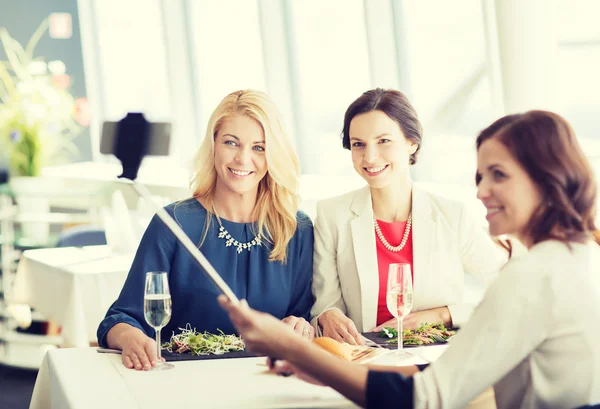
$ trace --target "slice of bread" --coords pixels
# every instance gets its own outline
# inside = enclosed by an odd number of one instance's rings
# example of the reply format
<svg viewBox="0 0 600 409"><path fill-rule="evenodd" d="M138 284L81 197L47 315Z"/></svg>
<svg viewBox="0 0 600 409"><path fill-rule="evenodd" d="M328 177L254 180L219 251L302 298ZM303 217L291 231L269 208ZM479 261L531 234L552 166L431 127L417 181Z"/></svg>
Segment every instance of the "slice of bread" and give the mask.
<svg viewBox="0 0 600 409"><path fill-rule="evenodd" d="M329 337L319 337L314 339L314 343L334 355L345 360L350 361L352 360L352 348L347 344L343 344Z"/></svg>

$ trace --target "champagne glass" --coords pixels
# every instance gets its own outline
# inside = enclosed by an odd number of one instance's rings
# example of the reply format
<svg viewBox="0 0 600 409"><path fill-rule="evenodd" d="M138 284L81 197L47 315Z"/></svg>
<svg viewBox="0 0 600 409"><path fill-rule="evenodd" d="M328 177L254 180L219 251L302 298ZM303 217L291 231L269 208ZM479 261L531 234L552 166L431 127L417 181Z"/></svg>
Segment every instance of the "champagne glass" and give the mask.
<svg viewBox="0 0 600 409"><path fill-rule="evenodd" d="M397 319L398 325L398 351L403 350L403 333L402 326L404 317L411 312L413 305L413 285L410 264L402 263L394 263L389 265L386 302L389 312Z"/></svg>
<svg viewBox="0 0 600 409"><path fill-rule="evenodd" d="M173 365L161 362L161 329L170 321L172 309L171 295L170 295L167 272L147 272L146 275L144 301L144 314L146 321L151 327L155 329L156 334L157 354L157 365L151 369L156 370L172 369Z"/></svg>

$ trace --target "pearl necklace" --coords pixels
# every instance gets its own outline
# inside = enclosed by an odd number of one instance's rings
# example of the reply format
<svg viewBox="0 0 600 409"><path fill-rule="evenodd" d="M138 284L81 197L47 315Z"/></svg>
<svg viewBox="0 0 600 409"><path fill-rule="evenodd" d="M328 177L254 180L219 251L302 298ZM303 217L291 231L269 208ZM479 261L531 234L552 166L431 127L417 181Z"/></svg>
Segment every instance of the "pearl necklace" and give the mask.
<svg viewBox="0 0 600 409"><path fill-rule="evenodd" d="M221 221L213 206L213 212L214 212L219 225L219 229L218 238L226 240L225 245L227 247L233 246L239 255L245 248L249 251L254 246L261 246L261 240L259 236L255 236L253 240L249 242L245 243L241 243L234 239L224 227L221 222Z"/></svg>
<svg viewBox="0 0 600 409"><path fill-rule="evenodd" d="M373 218L374 226L376 233L378 237L382 243L389 251L394 252L398 252L402 250L405 246L408 240L412 224L412 210L409 214L404 233L401 243L397 246L393 246L389 244L389 243L385 238L376 219L375 214L373 214Z"/></svg>

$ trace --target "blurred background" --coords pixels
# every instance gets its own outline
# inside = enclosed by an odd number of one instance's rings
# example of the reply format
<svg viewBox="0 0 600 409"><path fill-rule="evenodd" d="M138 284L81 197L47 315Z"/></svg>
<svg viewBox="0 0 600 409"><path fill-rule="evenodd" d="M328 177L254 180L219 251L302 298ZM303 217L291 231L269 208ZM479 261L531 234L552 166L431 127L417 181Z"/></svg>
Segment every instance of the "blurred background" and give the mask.
<svg viewBox="0 0 600 409"><path fill-rule="evenodd" d="M341 149L340 135L344 110L362 92L373 87L396 88L405 93L415 105L425 129L423 156L414 171L417 180L473 185L474 157L473 141L478 131L502 114L536 108L552 109L564 115L574 126L592 160L597 160L600 98L600 82L596 78L600 64L600 2L593 0L463 0L452 2L437 0L0 0L0 27L5 27L13 38L25 44L45 17L59 14L55 29L59 32L67 15L73 30L69 37L43 35L34 51L36 56L64 62L74 99L84 98L88 124L74 139L78 154L70 156L70 162L111 162L99 153L100 126L103 120L118 120L128 111L143 111L151 121L172 121L174 128L170 157L150 160L157 172L188 167L193 153L204 136L208 117L221 98L233 90L248 88L262 89L273 97L284 114L301 158L303 174L335 176L353 174L348 151Z"/></svg>

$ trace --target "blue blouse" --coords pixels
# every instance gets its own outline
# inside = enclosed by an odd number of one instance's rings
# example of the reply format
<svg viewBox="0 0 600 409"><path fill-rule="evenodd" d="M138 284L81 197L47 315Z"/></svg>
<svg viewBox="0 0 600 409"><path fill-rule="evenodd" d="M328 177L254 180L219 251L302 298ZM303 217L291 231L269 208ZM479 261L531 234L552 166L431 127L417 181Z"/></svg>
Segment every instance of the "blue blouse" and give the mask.
<svg viewBox="0 0 600 409"><path fill-rule="evenodd" d="M155 215L144 234L125 283L118 298L109 309L97 332L100 347L107 347L106 334L117 323L126 323L143 330L150 338L156 334L146 322L143 313L145 274L150 271L164 271L168 273L170 290L172 298L172 316L170 322L162 329L161 338L168 341L173 332L180 333L179 328L185 328L188 323L199 332L208 331L215 334L218 328L227 334L238 334L227 314L217 303L218 289L205 275L201 268L159 218ZM288 246L286 264L276 261L269 261L270 244L263 241L261 245L238 253L235 247L226 245L226 239L218 237L219 227L217 220L213 217L205 239L200 249L239 299L246 299L252 308L271 314L280 319L292 315L308 319L313 300L311 289L313 260L313 226L308 216L299 210L297 214L298 227ZM165 209L174 217L192 241L199 244L202 240L207 212L195 198L167 205ZM236 223L221 219L222 225L234 239L242 243L250 242L256 237L252 231L253 223Z"/></svg>

